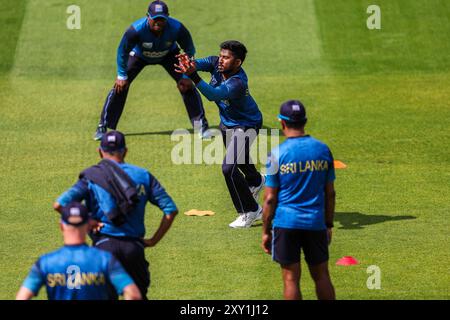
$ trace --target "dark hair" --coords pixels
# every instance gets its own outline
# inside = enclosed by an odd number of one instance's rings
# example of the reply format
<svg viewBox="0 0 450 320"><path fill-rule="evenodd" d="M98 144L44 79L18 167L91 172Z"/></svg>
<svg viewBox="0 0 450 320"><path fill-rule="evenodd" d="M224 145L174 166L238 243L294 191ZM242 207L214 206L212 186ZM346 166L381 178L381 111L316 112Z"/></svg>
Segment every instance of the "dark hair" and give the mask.
<svg viewBox="0 0 450 320"><path fill-rule="evenodd" d="M285 121L287 127L291 129L302 129L305 125L307 121L306 118L304 121L294 122Z"/></svg>
<svg viewBox="0 0 450 320"><path fill-rule="evenodd" d="M123 149L111 151L107 151L101 150L105 153L106 153L111 156L119 157L123 157L125 154L125 150L126 150L125 148Z"/></svg>
<svg viewBox="0 0 450 320"><path fill-rule="evenodd" d="M222 43L221 43L220 47L221 49L230 50L235 58L240 59L243 63L245 59L246 58L247 50L245 46L240 42L235 40L230 40Z"/></svg>

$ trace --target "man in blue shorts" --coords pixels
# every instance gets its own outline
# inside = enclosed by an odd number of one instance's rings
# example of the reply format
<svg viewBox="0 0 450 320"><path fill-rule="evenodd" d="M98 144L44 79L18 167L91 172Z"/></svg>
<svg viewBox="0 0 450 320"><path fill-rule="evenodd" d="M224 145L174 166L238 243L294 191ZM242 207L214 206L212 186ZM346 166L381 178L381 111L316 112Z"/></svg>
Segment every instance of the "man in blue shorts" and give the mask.
<svg viewBox="0 0 450 320"><path fill-rule="evenodd" d="M318 299L335 299L335 294L328 270L328 263L329 257L328 246L331 240L335 203L335 192L334 187L335 173L332 153L326 144L306 134L304 128L307 121L305 108L299 100L291 100L284 103L281 107L279 117L283 132L287 139L270 153L267 166L266 187L264 197L262 246L265 252L272 255L273 260L280 264L284 283L284 299L301 299L300 284L300 255L302 249L311 275L315 283Z"/></svg>
<svg viewBox="0 0 450 320"><path fill-rule="evenodd" d="M74 202L61 209L61 228L64 239L64 247L40 257L32 268L16 296L16 300L28 300L37 295L42 286L46 286L48 300L107 300L109 296L107 283L111 283L118 294L123 296L127 300L141 300L141 295L137 287L118 261L110 253L88 246L85 242L89 227L90 216L86 207L79 203Z"/></svg>
<svg viewBox="0 0 450 320"><path fill-rule="evenodd" d="M102 159L100 163L83 171L75 185L60 196L54 204L54 208L58 211L72 201L85 201L87 206L93 213L93 218L100 222L100 232L92 236L94 247L111 252L121 263L138 287L144 300L145 300L150 282L149 264L145 257L144 248L154 247L164 236L171 226L178 211L176 205L155 177L146 169L135 166L124 161L128 150L126 146L125 137L120 131L109 131L102 138L98 151ZM145 210L148 202L158 207L163 213L159 227L151 238L145 239ZM115 292L111 289L111 298L117 298Z"/></svg>
<svg viewBox="0 0 450 320"><path fill-rule="evenodd" d="M263 121L262 115L256 102L251 95L248 86L248 78L242 66L247 54L247 49L243 44L237 41L232 40L223 42L220 46L220 56L210 56L202 59L192 60L186 55L178 55L179 63L176 67L177 72L185 74L191 78L200 92L210 101L214 101L218 107L221 121L220 125L223 141L226 147L226 155L221 168L232 200L239 217L228 225L233 228L249 228L255 220L262 219L262 207L257 203L258 195L264 184L264 178L257 170L250 157L250 146L256 138ZM211 79L209 84L201 79L196 71L203 71L211 73Z"/></svg>
<svg viewBox="0 0 450 320"><path fill-rule="evenodd" d="M146 66L153 65L161 65L176 82L183 99L190 120L193 126L199 130L199 134L204 138L208 138L208 123L205 115L201 98L198 92L193 85L191 80L175 72L173 66L177 61L176 55L180 53L180 48L192 58L196 52L191 35L185 26L179 21L169 16L168 6L162 1L154 1L149 5L147 16L136 21L129 27L123 36L117 51L117 61L118 73L113 89L109 92L102 110L98 127L94 136L94 140L100 140L108 128L115 130L124 108L131 83ZM158 91L154 90L146 93L149 97L158 95Z"/></svg>

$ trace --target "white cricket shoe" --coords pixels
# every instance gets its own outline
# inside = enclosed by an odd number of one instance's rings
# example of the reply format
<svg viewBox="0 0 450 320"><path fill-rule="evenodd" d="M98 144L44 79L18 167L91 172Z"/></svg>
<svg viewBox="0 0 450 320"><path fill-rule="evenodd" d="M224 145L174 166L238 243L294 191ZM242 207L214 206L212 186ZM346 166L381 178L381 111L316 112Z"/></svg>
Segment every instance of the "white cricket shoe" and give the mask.
<svg viewBox="0 0 450 320"><path fill-rule="evenodd" d="M239 214L237 218L232 222L229 225L229 227L233 228L237 228L243 224L244 223L243 220L243 214Z"/></svg>
<svg viewBox="0 0 450 320"><path fill-rule="evenodd" d="M245 214L240 214L238 218L228 225L232 228L248 228L257 220L262 218L262 208L259 204L258 207L257 211L244 213Z"/></svg>
<svg viewBox="0 0 450 320"><path fill-rule="evenodd" d="M194 121L194 126L193 124L194 129L194 133L196 131L198 131L198 137L201 139L207 140L211 139L214 135L213 131L209 129L207 122L203 122L203 120L198 120L200 121Z"/></svg>
<svg viewBox="0 0 450 320"><path fill-rule="evenodd" d="M258 204L258 209L257 213L253 222L258 220L262 220L263 214L263 208L259 205Z"/></svg>
<svg viewBox="0 0 450 320"><path fill-rule="evenodd" d="M265 183L265 175L261 175L262 179L261 184L259 186L253 187L249 187L250 191L252 194L256 202L258 202L259 195L261 191L262 190Z"/></svg>
<svg viewBox="0 0 450 320"><path fill-rule="evenodd" d="M208 129L204 130L201 130L199 133L199 138L204 140L208 140L212 138L213 136L214 138L214 134L212 130Z"/></svg>

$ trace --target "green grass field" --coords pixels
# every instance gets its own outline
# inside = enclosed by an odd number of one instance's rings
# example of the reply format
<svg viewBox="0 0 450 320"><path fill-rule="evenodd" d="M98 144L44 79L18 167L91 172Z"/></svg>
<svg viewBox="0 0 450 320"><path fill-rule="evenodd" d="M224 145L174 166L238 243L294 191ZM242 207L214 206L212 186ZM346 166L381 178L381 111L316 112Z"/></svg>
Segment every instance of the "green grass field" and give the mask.
<svg viewBox="0 0 450 320"><path fill-rule="evenodd" d="M382 30L368 30L366 9L374 0L308 0L246 1L168 0L171 15L183 21L192 33L199 57L218 53L218 43L227 39L239 39L247 45L249 54L244 66L250 78L250 88L264 115L265 127L278 128L276 117L280 103L296 97L305 103L309 116L308 132L329 144L336 158L346 163L349 167L336 173L337 202L333 243L330 248L330 268L338 299L450 299L449 211L450 207L450 2L446 0L376 0L382 11ZM148 1L95 1L79 0L75 3L81 7L81 30L68 30L66 8L74 2L65 0L0 0L0 158L2 166L0 192L0 299L12 299L33 263L38 256L62 245L57 214L50 208L55 198L74 183L80 171L98 160L97 143L91 140L105 97L114 81L116 48L124 31L130 23L145 14ZM151 169L173 197L181 212L168 234L158 246L147 251L152 273L150 299L282 299L282 286L280 268L260 248L261 225L243 231L231 229L227 225L236 217L219 165L173 165L170 156L174 145L167 131L190 127L182 101L173 82L161 67L149 67L134 83L118 128L128 134L129 162ZM367 269L370 265L380 266L382 274L380 291L366 289ZM160 221L160 211L154 207L147 207L147 233L151 235ZM305 299L315 299L313 284L303 263L302 291ZM213 126L219 125L217 106L203 99L208 118ZM181 213L193 208L216 211L214 217L187 217ZM351 267L335 266L336 259L347 255L355 256L361 264ZM39 299L47 297L42 289Z"/></svg>

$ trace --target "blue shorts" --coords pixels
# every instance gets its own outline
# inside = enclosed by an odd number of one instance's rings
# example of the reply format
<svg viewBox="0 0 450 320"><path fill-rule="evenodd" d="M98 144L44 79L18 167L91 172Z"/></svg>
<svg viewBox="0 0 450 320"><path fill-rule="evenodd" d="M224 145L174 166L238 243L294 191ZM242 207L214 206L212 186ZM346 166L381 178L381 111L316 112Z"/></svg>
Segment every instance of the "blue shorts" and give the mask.
<svg viewBox="0 0 450 320"><path fill-rule="evenodd" d="M300 257L302 249L303 249L305 260L309 265L316 265L328 261L329 257L328 247L327 230L322 230L318 231L282 228L275 227L273 230L272 249L272 259L282 265L288 265L300 262Z"/></svg>

